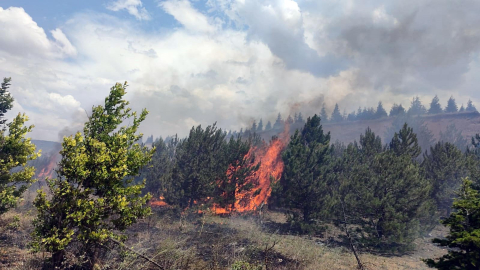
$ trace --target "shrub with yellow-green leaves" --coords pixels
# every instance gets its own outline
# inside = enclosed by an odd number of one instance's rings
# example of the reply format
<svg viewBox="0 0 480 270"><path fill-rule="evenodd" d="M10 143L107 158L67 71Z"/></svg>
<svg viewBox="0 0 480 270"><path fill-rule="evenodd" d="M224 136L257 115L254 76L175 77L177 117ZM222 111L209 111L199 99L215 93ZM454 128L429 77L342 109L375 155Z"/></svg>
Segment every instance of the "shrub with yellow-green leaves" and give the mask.
<svg viewBox="0 0 480 270"><path fill-rule="evenodd" d="M47 180L51 196L40 190L34 203L39 213L34 223L35 227L33 246L35 250L43 250L51 252L53 266L59 266L64 259L66 250L74 244L80 246L86 258L84 267L92 269L101 253L112 239L119 240L124 238L122 232L138 220L150 214L150 208L145 205L150 198L150 194L142 196L141 191L145 184L133 184L133 178L139 174L139 170L149 162L154 150L135 144L142 136L136 134L140 124L146 117L148 111L144 110L138 115L127 107L129 103L123 99L127 84L116 84L110 91L109 95L105 100L105 105L94 107L82 133L78 133L63 140L61 153L62 157L57 170L58 179ZM121 126L128 120L132 120L128 126Z"/></svg>
<svg viewBox="0 0 480 270"><path fill-rule="evenodd" d="M5 125L6 121L4 117L5 113L13 107L13 98L8 91L11 79L6 77L0 87L0 215L15 207L28 187L36 180L32 178L35 173L35 168L27 165L28 161L36 159L41 154L35 152L35 146L26 135L33 129L33 125L27 127L24 123L28 121L28 117L24 114L19 114L9 123Z"/></svg>

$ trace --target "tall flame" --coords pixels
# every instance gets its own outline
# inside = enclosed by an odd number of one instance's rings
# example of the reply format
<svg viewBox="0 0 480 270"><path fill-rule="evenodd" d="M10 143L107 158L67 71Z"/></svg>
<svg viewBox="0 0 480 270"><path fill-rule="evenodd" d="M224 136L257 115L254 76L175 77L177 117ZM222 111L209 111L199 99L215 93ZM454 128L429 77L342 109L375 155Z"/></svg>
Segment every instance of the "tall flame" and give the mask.
<svg viewBox="0 0 480 270"><path fill-rule="evenodd" d="M212 211L216 214L229 214L233 212L246 212L253 211L266 204L271 194L271 186L272 180L277 181L281 176L284 169L284 164L281 157L281 154L288 142L289 138L289 126L285 125L284 131L275 139L270 142L270 144L263 147L256 148L252 148L246 156L248 158L253 154L260 164L260 166L254 177L251 177L245 184L253 183L255 187L247 191L239 192L235 192L235 203L233 207L226 208L220 207L216 204L213 204ZM168 206L163 197L161 197L150 202L150 206ZM227 176L230 172L231 168L226 171ZM237 191L240 190L241 187L237 187Z"/></svg>
<svg viewBox="0 0 480 270"><path fill-rule="evenodd" d="M260 166L254 178L249 180L255 183L254 188L250 190L236 193L236 201L233 209L222 208L214 205L212 209L216 214L227 214L233 212L244 212L253 211L265 204L266 204L271 194L271 183L272 179L275 181L281 177L284 169L284 164L281 157L282 152L288 142L289 134L289 128L287 124L284 130L277 139L271 141L269 145L259 148L254 148L246 155L249 156L252 152L260 163Z"/></svg>

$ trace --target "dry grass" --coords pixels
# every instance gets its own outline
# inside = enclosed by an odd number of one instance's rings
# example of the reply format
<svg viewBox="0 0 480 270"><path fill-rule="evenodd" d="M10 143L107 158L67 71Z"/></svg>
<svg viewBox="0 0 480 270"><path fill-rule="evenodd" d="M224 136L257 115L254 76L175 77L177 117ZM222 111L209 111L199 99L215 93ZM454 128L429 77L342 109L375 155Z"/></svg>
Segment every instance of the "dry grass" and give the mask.
<svg viewBox="0 0 480 270"><path fill-rule="evenodd" d="M138 253L144 254L160 264L165 269L229 269L232 264L241 261L261 267L260 269L356 269L356 260L349 250L343 247L331 244L327 239L336 237L339 232L330 229L322 238L275 233L265 225L272 221L279 223L286 222L282 213L268 212L262 217L252 216L220 217L208 214L202 216L195 214L180 217L160 211L132 227L128 232L129 238L126 244ZM1 217L2 226L13 220L15 215L20 215L20 220L14 229L1 229L1 240L0 269L40 269L42 265L42 257L48 254L33 254L29 253L27 244L30 240L29 235L32 229L33 212L23 211L13 211ZM446 252L430 243L432 237L444 235L445 230L435 230L430 238L417 240L418 250L408 255L387 257L371 254L361 254L361 259L369 269L428 269L419 258L437 257ZM141 258L132 252L119 249L117 246L112 246L112 250L106 253L97 269L158 269L151 263ZM78 254L71 254L73 259L79 259Z"/></svg>

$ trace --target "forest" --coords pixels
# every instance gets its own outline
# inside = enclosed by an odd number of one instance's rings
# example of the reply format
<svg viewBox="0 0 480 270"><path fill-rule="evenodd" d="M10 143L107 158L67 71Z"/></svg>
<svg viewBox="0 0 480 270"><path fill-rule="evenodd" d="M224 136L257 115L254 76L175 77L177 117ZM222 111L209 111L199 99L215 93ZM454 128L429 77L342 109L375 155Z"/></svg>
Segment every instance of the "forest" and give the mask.
<svg viewBox="0 0 480 270"><path fill-rule="evenodd" d="M227 131L215 124L193 126L186 137L144 138L137 130L148 115L148 108L135 113L124 98L128 85L117 83L111 89L103 104L93 107L82 131L62 139L59 160L48 155L42 156L27 135L34 127L26 124L28 117L21 113L10 121L4 115L12 109L14 98L8 91L12 79L4 78L0 92L0 161L0 212L1 262L8 269L302 269L478 269L480 260L480 133L467 140L454 124L447 126L437 141L424 122L424 115L477 113L472 101L459 108L452 96L443 109L436 95L427 109L416 96L408 108L395 104L388 114L380 101L377 108L364 108L348 114L336 105L329 116L324 105L316 115L306 116L299 113L264 124L262 119L239 131ZM324 124L392 118L392 124L382 136L368 128L353 142L334 141ZM424 244L436 251L419 258L411 256Z"/></svg>

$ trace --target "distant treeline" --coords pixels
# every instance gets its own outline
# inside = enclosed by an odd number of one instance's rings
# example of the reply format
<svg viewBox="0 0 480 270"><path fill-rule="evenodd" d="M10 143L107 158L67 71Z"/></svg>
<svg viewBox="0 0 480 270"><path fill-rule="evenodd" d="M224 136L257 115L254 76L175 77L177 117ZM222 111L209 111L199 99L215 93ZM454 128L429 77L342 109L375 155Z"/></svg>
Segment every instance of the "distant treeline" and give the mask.
<svg viewBox="0 0 480 270"><path fill-rule="evenodd" d="M344 110L342 114L340 107L336 103L332 113L328 115L324 103L319 114L322 123L337 123L346 121L374 120L388 117L407 116L432 115L436 114L451 113L476 112L477 110L472 101L468 100L466 108L462 104L459 108L453 96L449 98L447 105L444 109L440 104L438 96L435 96L432 100L428 109L422 104L419 97L414 97L409 108L408 109L404 108L402 104L398 104L394 103L389 113L385 109L382 102L380 101L376 109L373 107L363 107L363 110L360 106L357 111L353 111L349 114ZM279 112L278 116L273 125L269 120L264 127L262 118L258 123L254 121L251 127L241 130L239 133L247 131L253 131L257 132L266 131L273 129L282 129L285 124L297 124L300 126L305 123L302 113L295 113L294 118L290 115L284 120ZM233 130L232 134L235 135L237 132Z"/></svg>

